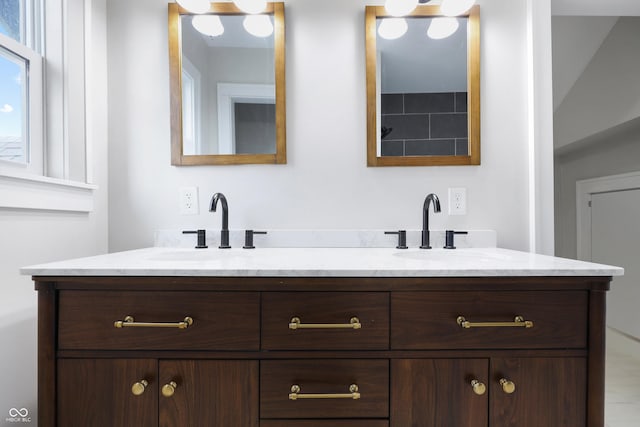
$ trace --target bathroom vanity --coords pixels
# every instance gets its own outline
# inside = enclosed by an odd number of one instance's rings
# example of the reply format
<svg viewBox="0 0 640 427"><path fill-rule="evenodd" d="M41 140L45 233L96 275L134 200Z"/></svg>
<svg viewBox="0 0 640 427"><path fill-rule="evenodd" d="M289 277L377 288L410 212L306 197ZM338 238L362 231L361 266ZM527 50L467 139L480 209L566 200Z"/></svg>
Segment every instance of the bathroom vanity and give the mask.
<svg viewBox="0 0 640 427"><path fill-rule="evenodd" d="M499 249L419 250L371 249L306 249L208 250L152 248L25 268L22 273L34 275L39 301L39 423L40 427L187 426L250 427L603 427L604 421L605 295L612 277L623 273L620 268Z"/></svg>

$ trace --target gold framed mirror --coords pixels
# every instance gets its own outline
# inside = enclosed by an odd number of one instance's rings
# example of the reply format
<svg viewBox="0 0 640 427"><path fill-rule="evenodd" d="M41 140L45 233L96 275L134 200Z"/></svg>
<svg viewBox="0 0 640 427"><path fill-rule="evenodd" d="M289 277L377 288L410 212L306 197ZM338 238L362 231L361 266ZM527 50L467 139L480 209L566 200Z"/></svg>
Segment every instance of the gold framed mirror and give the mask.
<svg viewBox="0 0 640 427"><path fill-rule="evenodd" d="M413 166L480 165L480 31L479 6L474 6L465 14L455 18L455 27L448 36L433 34L430 29L441 15L439 6L421 5L400 21L392 21L383 6L367 6L365 14L367 117L367 166ZM379 29L383 22L401 26Z"/></svg>
<svg viewBox="0 0 640 427"><path fill-rule="evenodd" d="M174 3L168 4L168 21L170 77L171 143L171 164L176 166L197 165L266 164L286 164L285 41L284 3L268 3L265 11L258 15L246 15L232 3L210 3L208 14L194 15Z"/></svg>

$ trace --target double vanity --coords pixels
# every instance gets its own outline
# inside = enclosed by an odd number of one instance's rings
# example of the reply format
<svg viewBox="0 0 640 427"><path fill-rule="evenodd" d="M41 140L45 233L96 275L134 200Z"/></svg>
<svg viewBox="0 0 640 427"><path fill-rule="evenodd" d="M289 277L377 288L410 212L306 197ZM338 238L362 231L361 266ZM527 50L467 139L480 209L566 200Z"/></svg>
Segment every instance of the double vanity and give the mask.
<svg viewBox="0 0 640 427"><path fill-rule="evenodd" d="M310 248L204 249L157 247L24 268L22 273L33 275L39 296L39 423L40 427L187 426L251 427L541 427L603 427L604 420L605 295L612 277L623 273L620 268L494 248L431 249L355 248Z"/></svg>

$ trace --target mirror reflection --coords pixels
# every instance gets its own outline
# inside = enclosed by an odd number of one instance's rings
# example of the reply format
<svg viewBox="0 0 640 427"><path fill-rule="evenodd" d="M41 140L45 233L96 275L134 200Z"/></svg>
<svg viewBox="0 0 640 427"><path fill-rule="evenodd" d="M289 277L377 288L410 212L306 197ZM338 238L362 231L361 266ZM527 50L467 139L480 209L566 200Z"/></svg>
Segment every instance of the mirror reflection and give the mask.
<svg viewBox="0 0 640 427"><path fill-rule="evenodd" d="M284 66L284 15L282 3L270 3L265 14L245 15L231 3L212 3L208 14L193 15L173 4L169 4L169 20L172 114L172 165L210 164L286 163L285 143Z"/></svg>
<svg viewBox="0 0 640 427"><path fill-rule="evenodd" d="M439 8L425 5L406 18L393 18L386 16L383 7L367 7L367 52L368 166L479 164L479 45L477 25L477 6L466 16L447 18L438 16Z"/></svg>

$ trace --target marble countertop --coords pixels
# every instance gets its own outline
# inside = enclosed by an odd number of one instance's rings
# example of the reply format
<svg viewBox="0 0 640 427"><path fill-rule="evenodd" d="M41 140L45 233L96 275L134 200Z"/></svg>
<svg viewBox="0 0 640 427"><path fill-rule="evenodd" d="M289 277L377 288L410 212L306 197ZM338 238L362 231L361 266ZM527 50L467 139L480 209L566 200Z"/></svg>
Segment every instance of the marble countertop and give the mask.
<svg viewBox="0 0 640 427"><path fill-rule="evenodd" d="M25 267L21 269L21 274L36 276L156 276L245 277L249 276L272 277L486 277L513 276L618 276L624 273L623 268L497 248L465 248L452 250L438 249L427 250L415 249L401 250L389 248L261 248L250 250L236 248L225 250L215 248L203 249L155 247Z"/></svg>

